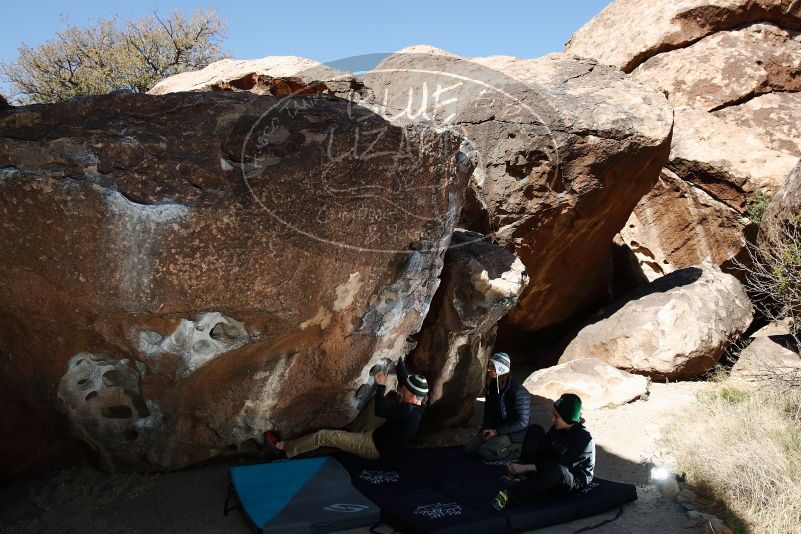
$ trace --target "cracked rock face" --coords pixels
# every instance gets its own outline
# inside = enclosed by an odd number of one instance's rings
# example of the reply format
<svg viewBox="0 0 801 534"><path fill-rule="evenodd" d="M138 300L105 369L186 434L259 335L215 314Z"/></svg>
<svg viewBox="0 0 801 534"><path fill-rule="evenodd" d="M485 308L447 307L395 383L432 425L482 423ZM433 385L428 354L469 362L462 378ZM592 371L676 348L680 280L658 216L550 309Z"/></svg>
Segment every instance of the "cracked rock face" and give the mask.
<svg viewBox="0 0 801 534"><path fill-rule="evenodd" d="M432 116L459 130L476 145L480 161L472 179L460 225L483 233L521 259L531 281L504 321L515 328L535 331L556 323L605 296L610 274L612 237L620 230L639 199L651 188L668 153L673 113L663 94L630 81L620 71L591 61L557 53L534 60L500 56L466 59L435 48L420 46L404 49L390 56L364 77L366 85L386 108L405 116Z"/></svg>
<svg viewBox="0 0 801 534"><path fill-rule="evenodd" d="M618 65L635 80L665 92L670 102L677 106L671 153L663 174L671 177L674 188L661 183L639 203L621 235L638 257L647 278L707 260L730 271L732 257L743 256L744 230L751 231L744 217L746 202L754 200L759 190L770 196L780 188L801 153L798 147L798 98L801 83L801 4L787 0L683 0L679 2L648 2L641 0L617 0L577 32L565 47L568 51ZM647 214L665 212L668 205L674 205L675 220L657 220ZM683 237L675 232L681 226L687 227ZM644 19L650 22L645 26L631 21ZM712 223L700 227L697 220ZM654 260L663 266L654 270ZM686 183L678 185L674 177Z"/></svg>
<svg viewBox="0 0 801 534"><path fill-rule="evenodd" d="M173 469L241 448L270 428L290 437L316 427L344 425L357 414L361 401L357 393L369 380L367 371L377 363L396 359L411 348L405 339L419 330L439 282L442 259L456 221L473 164L471 150L456 132L423 124L402 124L332 95L258 96L243 92L199 92L157 96L124 94L84 98L49 106L17 107L0 115L0 246L7 252L0 266L0 359L4 371L0 376L0 434L25 436L27 443L46 443L52 452L33 463L22 464L23 454L7 448L0 464L10 475L68 460L68 431L98 452L108 468Z"/></svg>
<svg viewBox="0 0 801 534"><path fill-rule="evenodd" d="M796 119L801 116L801 92L780 92L760 95L740 105L732 106L722 109L714 114L728 122L736 124L749 130L760 137L765 144L772 149L790 154L796 157L801 157L801 122Z"/></svg>
<svg viewBox="0 0 801 534"><path fill-rule="evenodd" d="M409 365L427 376L430 388L430 405L426 413L426 427L457 426L468 421L472 414L475 399L482 391L486 366L496 339L497 323L515 304L529 280L521 261L503 248L488 241L479 233L457 229L445 258L441 285L436 295L419 337L418 345L409 358Z"/></svg>
<svg viewBox="0 0 801 534"><path fill-rule="evenodd" d="M596 58L602 63L616 66L626 72L630 72L650 58L667 51L690 47L696 42L717 32L732 30L747 24L762 22L768 22L792 30L801 30L801 6L793 0L679 0L667 2L656 2L649 0L615 0L573 35L566 45L566 51L580 56ZM635 21L649 21L643 25Z"/></svg>
<svg viewBox="0 0 801 534"><path fill-rule="evenodd" d="M756 96L772 92L801 90L801 35L770 24L754 24L741 29L716 33L697 42L690 47L657 55L637 67L631 74L633 79L665 91L671 103L680 106L685 105L708 111L714 111L745 102Z"/></svg>
<svg viewBox="0 0 801 534"><path fill-rule="evenodd" d="M559 361L560 364L586 358L598 358L620 369L649 376L655 379L678 379L698 376L714 366L731 343L748 328L753 318L753 308L743 287L736 278L713 267L691 267L673 272L633 292L614 304L603 309L583 327L565 349Z"/></svg>
<svg viewBox="0 0 801 534"><path fill-rule="evenodd" d="M676 108L670 157L655 187L640 200L620 234L622 239L637 257L643 273L650 280L672 271L708 262L733 272L732 258L743 258L745 242L744 231L749 222L745 217L747 202L761 190L771 196L781 187L797 160L794 156L768 148L752 130L735 126L706 112L689 108Z"/></svg>

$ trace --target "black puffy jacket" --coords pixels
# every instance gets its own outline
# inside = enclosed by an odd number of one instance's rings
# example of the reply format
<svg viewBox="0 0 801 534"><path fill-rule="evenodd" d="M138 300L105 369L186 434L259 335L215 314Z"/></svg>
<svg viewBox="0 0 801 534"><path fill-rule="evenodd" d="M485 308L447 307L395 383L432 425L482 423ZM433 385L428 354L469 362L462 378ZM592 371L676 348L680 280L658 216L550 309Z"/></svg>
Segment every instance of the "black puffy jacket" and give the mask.
<svg viewBox="0 0 801 534"><path fill-rule="evenodd" d="M520 384L510 377L506 387L498 392L495 380L488 381L485 391L485 403L482 429L496 429L500 435L508 435L512 443L522 443L531 420L531 397L528 391Z"/></svg>

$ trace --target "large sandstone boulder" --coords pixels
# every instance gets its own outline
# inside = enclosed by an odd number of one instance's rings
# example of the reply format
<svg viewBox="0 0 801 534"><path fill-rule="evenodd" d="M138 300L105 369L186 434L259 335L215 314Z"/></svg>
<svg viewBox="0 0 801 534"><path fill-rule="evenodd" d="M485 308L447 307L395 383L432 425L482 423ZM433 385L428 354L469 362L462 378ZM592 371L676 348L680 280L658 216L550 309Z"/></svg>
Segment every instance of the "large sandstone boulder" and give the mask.
<svg viewBox="0 0 801 534"><path fill-rule="evenodd" d="M0 268L0 353L4 367L0 379L0 435L16 438L1 440L3 473L30 469L30 449L62 439L65 427L96 450L109 468L175 469L240 447L270 428L290 437L316 427L345 425L363 407L370 368L400 357L411 348L406 337L419 331L437 287L444 253L456 222L473 165L472 153L459 135L449 130L391 121L351 102L319 95L284 98L246 94L186 93L162 96L124 95L84 98L47 106L19 107L0 115L0 246L5 252Z"/></svg>
<svg viewBox="0 0 801 534"><path fill-rule="evenodd" d="M602 360L595 358L586 358L571 361L536 371L525 380L523 385L533 395L554 401L565 393L576 393L582 400L582 408L591 410L611 405L622 404L636 399L648 392L648 382L646 377L629 373L618 369Z"/></svg>
<svg viewBox="0 0 801 534"><path fill-rule="evenodd" d="M731 106L713 113L728 122L748 129L756 135L773 150L781 151L797 157L801 156L801 122L796 119L801 116L801 93L781 92L765 94L755 97L739 105Z"/></svg>
<svg viewBox="0 0 801 534"><path fill-rule="evenodd" d="M2 94L0 94L0 109L2 109L10 107L10 105Z"/></svg>
<svg viewBox="0 0 801 534"><path fill-rule="evenodd" d="M750 325L753 317L753 309L743 287L737 279L714 268L691 267L673 272L628 295L626 299L602 310L581 330L565 349L559 361L563 363L584 358L599 358L621 369L649 376L655 379L695 377L712 368L718 361L727 347Z"/></svg>
<svg viewBox="0 0 801 534"><path fill-rule="evenodd" d="M769 24L754 24L737 30L716 33L686 48L660 54L639 65L630 75L636 80L664 91L673 105L686 105L707 111L713 111L741 103L755 96L776 91L801 91L801 35Z"/></svg>
<svg viewBox="0 0 801 534"><path fill-rule="evenodd" d="M416 350L410 355L409 365L428 378L430 389L430 405L425 415L432 427L454 426L467 422L472 414L475 398L479 396L483 387L486 366L495 341L498 321L513 307L528 281L522 262L512 254L485 239L482 234L457 229L454 234L446 256L441 278L442 282L425 320Z"/></svg>
<svg viewBox="0 0 801 534"><path fill-rule="evenodd" d="M747 204L760 191L772 196L781 186L798 159L794 156L768 148L754 132L731 124L706 112L686 107L676 109L673 136L669 159L655 187L641 199L620 233L623 240L637 257L647 278L651 280L666 273L707 262L729 269L733 268L732 258L742 258L746 241L744 231L749 222L745 215Z"/></svg>
<svg viewBox="0 0 801 534"><path fill-rule="evenodd" d="M624 223L637 201L651 188L667 156L673 115L662 94L629 81L618 70L572 56L556 54L533 60L500 56L466 59L429 47L412 47L391 55L364 77L366 85L387 108L407 115L432 116L458 129L476 144L480 157L462 219L465 227L488 234L498 243L521 259L531 279L519 302L504 320L515 328L533 331L558 323L604 296L610 279L611 240Z"/></svg>
<svg viewBox="0 0 801 534"><path fill-rule="evenodd" d="M364 76L365 89L351 91L348 97L405 118L427 121L433 118L458 130L477 144L480 159L462 215L462 225L485 234L521 259L532 280L508 321L520 329L537 330L557 323L604 296L610 279L610 241L626 220L635 204L652 186L667 155L673 117L664 95L627 80L619 71L590 61L557 54L534 60L507 57L463 58L429 46L410 47L391 55ZM225 83L231 76L208 76L221 68L209 68L209 74L185 76L202 79L206 88ZM235 76L256 75L255 64L242 63ZM185 90L202 86L169 81L163 86ZM271 65L281 58L268 58Z"/></svg>
<svg viewBox="0 0 801 534"><path fill-rule="evenodd" d="M245 60L225 59L215 62L200 70L176 74L157 83L148 93L158 95L177 92L200 91L247 91L256 94L278 95L319 93L342 94L361 87L359 81L350 73L341 71L312 60L296 56L270 56L256 60Z"/></svg>
<svg viewBox="0 0 801 534"><path fill-rule="evenodd" d="M582 56L595 58L605 64L614 65L629 73L641 63L662 52L686 48L705 37L719 31L730 30L750 23L771 22L783 28L801 30L801 6L793 0L685 0L663 1L641 0L616 0L573 35L566 45L567 52Z"/></svg>

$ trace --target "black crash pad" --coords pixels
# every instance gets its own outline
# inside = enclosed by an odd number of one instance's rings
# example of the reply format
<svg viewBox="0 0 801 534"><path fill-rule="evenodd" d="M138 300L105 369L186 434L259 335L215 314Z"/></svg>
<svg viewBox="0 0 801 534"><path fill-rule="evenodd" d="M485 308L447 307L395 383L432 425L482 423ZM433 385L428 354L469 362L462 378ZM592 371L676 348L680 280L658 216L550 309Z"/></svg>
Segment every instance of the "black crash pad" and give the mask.
<svg viewBox="0 0 801 534"><path fill-rule="evenodd" d="M546 527L606 512L637 499L636 488L632 485L595 478L588 488L568 496L544 499L535 505L508 508L502 514L491 508L492 497L506 486L500 479L506 470L504 465L487 465L475 457L466 455L461 447L408 450L392 461L369 461L345 454L336 457L350 474L353 486L380 508L382 517L385 521L404 532L447 534L453 533L502 534Z"/></svg>

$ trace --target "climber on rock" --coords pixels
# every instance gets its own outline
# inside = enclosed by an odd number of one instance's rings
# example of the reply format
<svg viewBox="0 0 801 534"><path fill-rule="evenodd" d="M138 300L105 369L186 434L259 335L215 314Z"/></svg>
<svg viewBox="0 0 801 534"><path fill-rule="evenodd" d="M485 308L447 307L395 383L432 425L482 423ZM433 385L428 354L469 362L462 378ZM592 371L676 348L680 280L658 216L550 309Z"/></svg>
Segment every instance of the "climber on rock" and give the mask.
<svg viewBox="0 0 801 534"><path fill-rule="evenodd" d="M382 371L376 372L374 376L376 386L374 396L366 408L351 425L351 430L321 430L290 441L281 441L271 432L265 432L265 446L272 451L273 455L280 458L292 458L300 454L312 451L321 447L332 447L371 460L390 458L397 455L415 436L424 411L423 402L428 393L428 385L424 376L417 374L409 374L402 357L395 366L399 387L400 402L391 402L386 395L386 384L387 374Z"/></svg>
<svg viewBox="0 0 801 534"><path fill-rule="evenodd" d="M584 488L592 481L595 463L595 445L591 435L584 426L584 421L581 417L581 400L577 395L568 393L555 400L552 416L552 425L547 433L540 425L531 425L526 433L519 462L508 465L506 480L512 484L508 489L499 491L492 502L492 507L499 511L509 506L517 506L533 503L544 494L555 495L565 495Z"/></svg>
<svg viewBox="0 0 801 534"><path fill-rule="evenodd" d="M510 375L511 363L508 354L501 352L492 355L488 363L486 371L485 403L481 432L466 443L465 450L468 454L478 454L484 461L512 460L519 456L524 438L531 419L531 408L530 393Z"/></svg>

